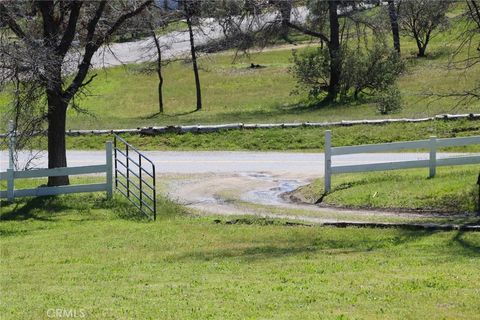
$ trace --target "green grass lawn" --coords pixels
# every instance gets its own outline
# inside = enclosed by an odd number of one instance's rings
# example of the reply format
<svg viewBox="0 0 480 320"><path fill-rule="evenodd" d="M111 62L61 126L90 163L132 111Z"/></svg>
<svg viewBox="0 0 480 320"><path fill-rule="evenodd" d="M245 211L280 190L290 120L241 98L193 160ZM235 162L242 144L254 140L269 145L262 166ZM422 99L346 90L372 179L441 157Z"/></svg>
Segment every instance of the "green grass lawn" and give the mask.
<svg viewBox="0 0 480 320"><path fill-rule="evenodd" d="M448 232L416 232L397 229L324 228L318 227L286 226L283 222L249 218L238 224L215 223L216 217L199 217L179 213L182 209L168 202L161 204L158 222L150 222L136 217L128 206L119 200L106 201L103 194L95 195L76 195L22 200L12 205L2 203L0 276L2 295L0 310L3 319L47 319L48 309L72 309L86 314L88 319L359 319L371 318L392 319L475 319L480 312L478 301L480 277L478 266L480 255L480 235L476 233Z"/></svg>
<svg viewBox="0 0 480 320"><path fill-rule="evenodd" d="M473 213L478 211L478 190L477 179L480 172L478 164L470 166L444 167L437 168L437 175L432 179L428 179L428 168L366 173L332 175L332 192L325 196L322 201L323 204L335 206L359 208L409 209L413 210L462 213ZM293 193L294 197L303 201L314 203L324 195L324 182L323 178L315 181L311 184L300 188Z"/></svg>

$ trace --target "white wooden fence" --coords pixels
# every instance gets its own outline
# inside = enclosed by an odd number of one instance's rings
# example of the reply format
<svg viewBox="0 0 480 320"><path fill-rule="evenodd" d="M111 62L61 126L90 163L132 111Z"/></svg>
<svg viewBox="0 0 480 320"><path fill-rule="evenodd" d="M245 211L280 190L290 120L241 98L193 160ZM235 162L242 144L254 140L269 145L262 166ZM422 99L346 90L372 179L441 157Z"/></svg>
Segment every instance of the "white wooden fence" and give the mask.
<svg viewBox="0 0 480 320"><path fill-rule="evenodd" d="M0 180L7 180L7 187L6 191L0 191L0 198L7 198L10 202L16 197L39 196L56 195L61 194L105 191L108 197L112 197L112 142L106 142L106 163L101 165L96 165L73 167L68 167L48 169L38 169L23 171L15 171L12 166L5 172L0 172ZM72 175L94 174L93 173L106 173L106 183L84 184L63 186L47 187L40 187L29 189L15 189L15 179L19 179L45 177Z"/></svg>
<svg viewBox="0 0 480 320"><path fill-rule="evenodd" d="M462 146L474 144L480 144L480 136L476 136L455 138L447 138L439 139L434 136L427 140L423 140L404 142L399 142L376 144L366 145L335 147L331 147L331 130L326 130L325 135L325 192L331 192L331 178L332 174L363 172L391 170L417 168L429 168L429 176L434 178L437 166L452 166L459 165L476 164L480 163L480 155L475 155L459 156L440 159L436 158L437 148L441 147ZM381 152L406 149L429 149L429 159L423 160L415 160L392 162L375 163L352 165L332 166L332 156L365 153Z"/></svg>

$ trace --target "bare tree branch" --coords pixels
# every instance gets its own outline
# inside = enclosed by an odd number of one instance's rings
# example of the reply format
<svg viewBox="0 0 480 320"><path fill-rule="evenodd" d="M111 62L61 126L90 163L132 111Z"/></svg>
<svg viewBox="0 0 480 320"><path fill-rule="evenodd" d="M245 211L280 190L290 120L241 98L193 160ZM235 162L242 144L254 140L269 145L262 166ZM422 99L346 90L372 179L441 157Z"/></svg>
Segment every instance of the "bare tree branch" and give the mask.
<svg viewBox="0 0 480 320"><path fill-rule="evenodd" d="M30 44L31 40L22 29L16 22L14 18L9 14L7 8L0 1L0 20L3 24L8 25L10 29L18 38L26 40L27 40Z"/></svg>
<svg viewBox="0 0 480 320"><path fill-rule="evenodd" d="M77 1L73 1L69 4L71 9L68 24L65 32L58 46L57 51L58 54L63 57L65 56L71 46L73 40L75 36L77 23L79 16L80 10L83 3Z"/></svg>
<svg viewBox="0 0 480 320"><path fill-rule="evenodd" d="M323 41L328 44L330 42L329 38L322 33L311 30L304 27L300 25L295 24L289 21L284 23L288 26L307 35L308 35L319 38Z"/></svg>

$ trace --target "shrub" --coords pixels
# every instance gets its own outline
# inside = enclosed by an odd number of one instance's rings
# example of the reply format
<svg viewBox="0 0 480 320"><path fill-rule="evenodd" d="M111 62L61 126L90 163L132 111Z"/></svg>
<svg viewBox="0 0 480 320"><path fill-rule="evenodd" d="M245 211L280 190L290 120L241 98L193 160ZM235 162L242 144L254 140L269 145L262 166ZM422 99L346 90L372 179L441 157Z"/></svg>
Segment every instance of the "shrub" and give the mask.
<svg viewBox="0 0 480 320"><path fill-rule="evenodd" d="M393 85L398 77L404 71L405 66L398 53L380 44L378 44L368 50L352 50L348 48L343 48L341 53L342 65L342 73L340 77L340 91L341 97L346 97L352 94L355 99L362 93L374 94L379 91L382 91ZM308 50L302 53L293 52L293 66L290 70L297 79L297 88L296 93L300 90L306 90L310 98L317 99L322 93L327 91L328 87L330 58L327 49L319 48L315 50Z"/></svg>
<svg viewBox="0 0 480 320"><path fill-rule="evenodd" d="M316 99L324 92L328 89L329 69L329 65L330 61L328 49L320 48L313 50L307 50L301 53L297 53L294 49L292 53L293 59L293 65L290 70L290 71L297 80L297 86L293 93L298 93L298 91L307 91L310 98Z"/></svg>
<svg viewBox="0 0 480 320"><path fill-rule="evenodd" d="M378 92L377 96L378 100L377 102L378 104L378 109L381 114L390 114L399 111L402 107L402 99L400 91L396 85L392 85Z"/></svg>
<svg viewBox="0 0 480 320"><path fill-rule="evenodd" d="M398 53L385 47L380 45L376 45L370 50L366 52L354 52L350 50L346 50L344 54L343 81L345 88L343 89L346 92L352 88L356 98L360 92L370 91L368 92L382 91L393 85L398 77L404 71L405 66Z"/></svg>

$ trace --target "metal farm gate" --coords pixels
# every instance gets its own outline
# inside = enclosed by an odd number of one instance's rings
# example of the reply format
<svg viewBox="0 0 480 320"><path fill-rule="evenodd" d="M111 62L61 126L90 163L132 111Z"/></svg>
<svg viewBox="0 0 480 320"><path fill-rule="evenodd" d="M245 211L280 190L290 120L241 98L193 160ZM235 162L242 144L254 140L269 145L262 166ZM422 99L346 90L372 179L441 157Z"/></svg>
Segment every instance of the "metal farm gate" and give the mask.
<svg viewBox="0 0 480 320"><path fill-rule="evenodd" d="M156 190L155 167L154 163L134 147L116 134L114 136L114 174L115 188L122 194L145 215L156 221Z"/></svg>

